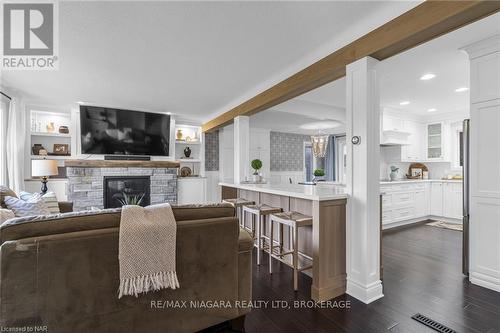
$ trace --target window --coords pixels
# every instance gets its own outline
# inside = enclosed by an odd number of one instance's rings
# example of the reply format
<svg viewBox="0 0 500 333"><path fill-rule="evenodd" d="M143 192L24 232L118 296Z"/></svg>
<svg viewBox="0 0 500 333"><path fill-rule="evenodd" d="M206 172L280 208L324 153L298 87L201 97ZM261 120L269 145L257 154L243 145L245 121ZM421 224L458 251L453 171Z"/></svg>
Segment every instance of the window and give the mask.
<svg viewBox="0 0 500 333"><path fill-rule="evenodd" d="M327 151L325 158L315 158L312 151L311 143L307 142L304 143L304 171L305 175L304 178L306 182L311 182L314 178L314 170L319 168L324 169L326 175L325 179L328 181L335 181L344 184L346 177L345 173L347 152L345 136L330 136Z"/></svg>
<svg viewBox="0 0 500 333"><path fill-rule="evenodd" d="M336 181L342 184L346 184L346 176L347 156L347 152L346 137L344 136L342 137L337 137L336 144L337 145L336 150L337 154L336 163Z"/></svg>

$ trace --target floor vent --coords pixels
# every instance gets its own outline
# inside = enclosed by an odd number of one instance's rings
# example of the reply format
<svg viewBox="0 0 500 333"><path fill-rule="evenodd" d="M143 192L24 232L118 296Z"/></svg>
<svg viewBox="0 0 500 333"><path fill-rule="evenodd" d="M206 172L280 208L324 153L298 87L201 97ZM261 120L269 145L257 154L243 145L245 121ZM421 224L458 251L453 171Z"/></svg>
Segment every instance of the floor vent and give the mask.
<svg viewBox="0 0 500 333"><path fill-rule="evenodd" d="M445 333L458 333L458 332L440 323L435 321L432 319L421 314L416 314L411 317L411 318L429 327L438 332Z"/></svg>

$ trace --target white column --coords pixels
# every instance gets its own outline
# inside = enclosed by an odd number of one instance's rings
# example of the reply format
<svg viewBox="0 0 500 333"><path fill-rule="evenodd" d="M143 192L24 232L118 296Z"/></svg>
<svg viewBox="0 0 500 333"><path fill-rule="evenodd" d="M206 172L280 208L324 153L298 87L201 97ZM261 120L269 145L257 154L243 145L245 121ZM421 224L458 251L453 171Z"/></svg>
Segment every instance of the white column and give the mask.
<svg viewBox="0 0 500 333"><path fill-rule="evenodd" d="M249 116L239 116L234 119L234 182L238 183L242 181L247 177L249 177L249 170L250 166L249 155L249 142L250 138Z"/></svg>
<svg viewBox="0 0 500 333"><path fill-rule="evenodd" d="M220 181L230 183L234 181L234 127L232 124L219 129L219 177Z"/></svg>
<svg viewBox="0 0 500 333"><path fill-rule="evenodd" d="M347 86L347 146L348 150L347 159L347 188L350 195L347 206L346 249L347 293L365 303L369 303L383 297L382 284L380 278L380 195L379 185L380 153L380 132L379 90L376 69L378 61L370 57L366 57L348 65L346 70ZM351 143L354 136L360 139L358 144Z"/></svg>
<svg viewBox="0 0 500 333"><path fill-rule="evenodd" d="M472 283L500 292L500 130L500 35L496 35L462 48L469 54L470 62L470 162L469 177L470 181L469 206L469 257L469 278Z"/></svg>

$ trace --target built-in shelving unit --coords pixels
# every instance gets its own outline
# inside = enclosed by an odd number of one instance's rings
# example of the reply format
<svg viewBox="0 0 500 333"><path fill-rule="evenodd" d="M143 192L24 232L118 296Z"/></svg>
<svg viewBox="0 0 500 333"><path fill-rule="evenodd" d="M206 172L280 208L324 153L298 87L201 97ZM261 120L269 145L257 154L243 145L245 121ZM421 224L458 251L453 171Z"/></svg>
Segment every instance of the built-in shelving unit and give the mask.
<svg viewBox="0 0 500 333"><path fill-rule="evenodd" d="M72 134L71 123L71 116L70 112L58 112L33 109L29 109L30 128L29 153L31 159L38 159L43 158L61 160L68 159L71 154L71 138ZM41 156L33 152L33 148L35 144L41 145L50 155L45 156ZM67 154L53 155L58 152L54 150L56 145L63 145L67 147ZM59 131L62 126L67 127L70 133L60 133Z"/></svg>
<svg viewBox="0 0 500 333"><path fill-rule="evenodd" d="M176 145L175 152L175 159L181 163L180 173L183 167L187 167L191 169L192 175L204 177L204 154L203 137L201 127L199 126L180 124L176 124L174 135L176 139L175 144ZM188 147L191 151L189 158L185 156L185 151Z"/></svg>
<svg viewBox="0 0 500 333"><path fill-rule="evenodd" d="M27 125L29 129L27 132L26 147L25 180L31 179L31 161L42 159L56 160L59 167L59 176L50 178L65 178L64 161L71 159L72 149L72 139L73 131L70 110L52 110L46 107L28 106L26 112ZM48 155L40 155L32 148L36 145L41 145L47 151ZM67 153L62 152L59 154L55 150L55 145L59 145L59 149L65 146ZM59 131L62 126L68 127L68 133L60 133Z"/></svg>

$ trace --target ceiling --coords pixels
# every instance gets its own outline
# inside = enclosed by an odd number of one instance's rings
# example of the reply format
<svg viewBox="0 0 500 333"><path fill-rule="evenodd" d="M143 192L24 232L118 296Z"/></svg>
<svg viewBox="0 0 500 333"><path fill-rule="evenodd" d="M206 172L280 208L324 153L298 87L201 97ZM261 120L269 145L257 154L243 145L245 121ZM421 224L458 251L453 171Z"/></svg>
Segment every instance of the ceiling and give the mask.
<svg viewBox="0 0 500 333"><path fill-rule="evenodd" d="M139 2L71 1L59 3L59 71L6 71L2 73L1 84L9 93L22 95L31 103L58 106L74 105L77 100L93 104L145 110L171 112L181 118L192 119L200 123L208 120L260 92L319 59L417 5L419 1L407 2L382 1L276 2Z"/></svg>
<svg viewBox="0 0 500 333"><path fill-rule="evenodd" d="M491 16L400 54L380 62L378 69L380 80L380 102L382 107L398 112L406 112L419 116L437 115L454 112L468 113L469 103L469 91L457 93L455 89L469 86L469 63L467 54L459 49L469 44L496 34L500 34L500 13ZM253 124L257 126L271 126L271 129L307 134L311 132L299 128L302 124L316 122L320 120L336 120L345 121L346 91L346 82L343 78L274 107L270 110L254 115ZM421 76L428 73L432 73L436 75L433 79L426 81L419 80ZM330 130L333 134L346 129L343 126ZM404 101L409 101L409 105L399 105ZM301 118L294 116L298 113L303 114ZM437 109L430 113L428 109Z"/></svg>

